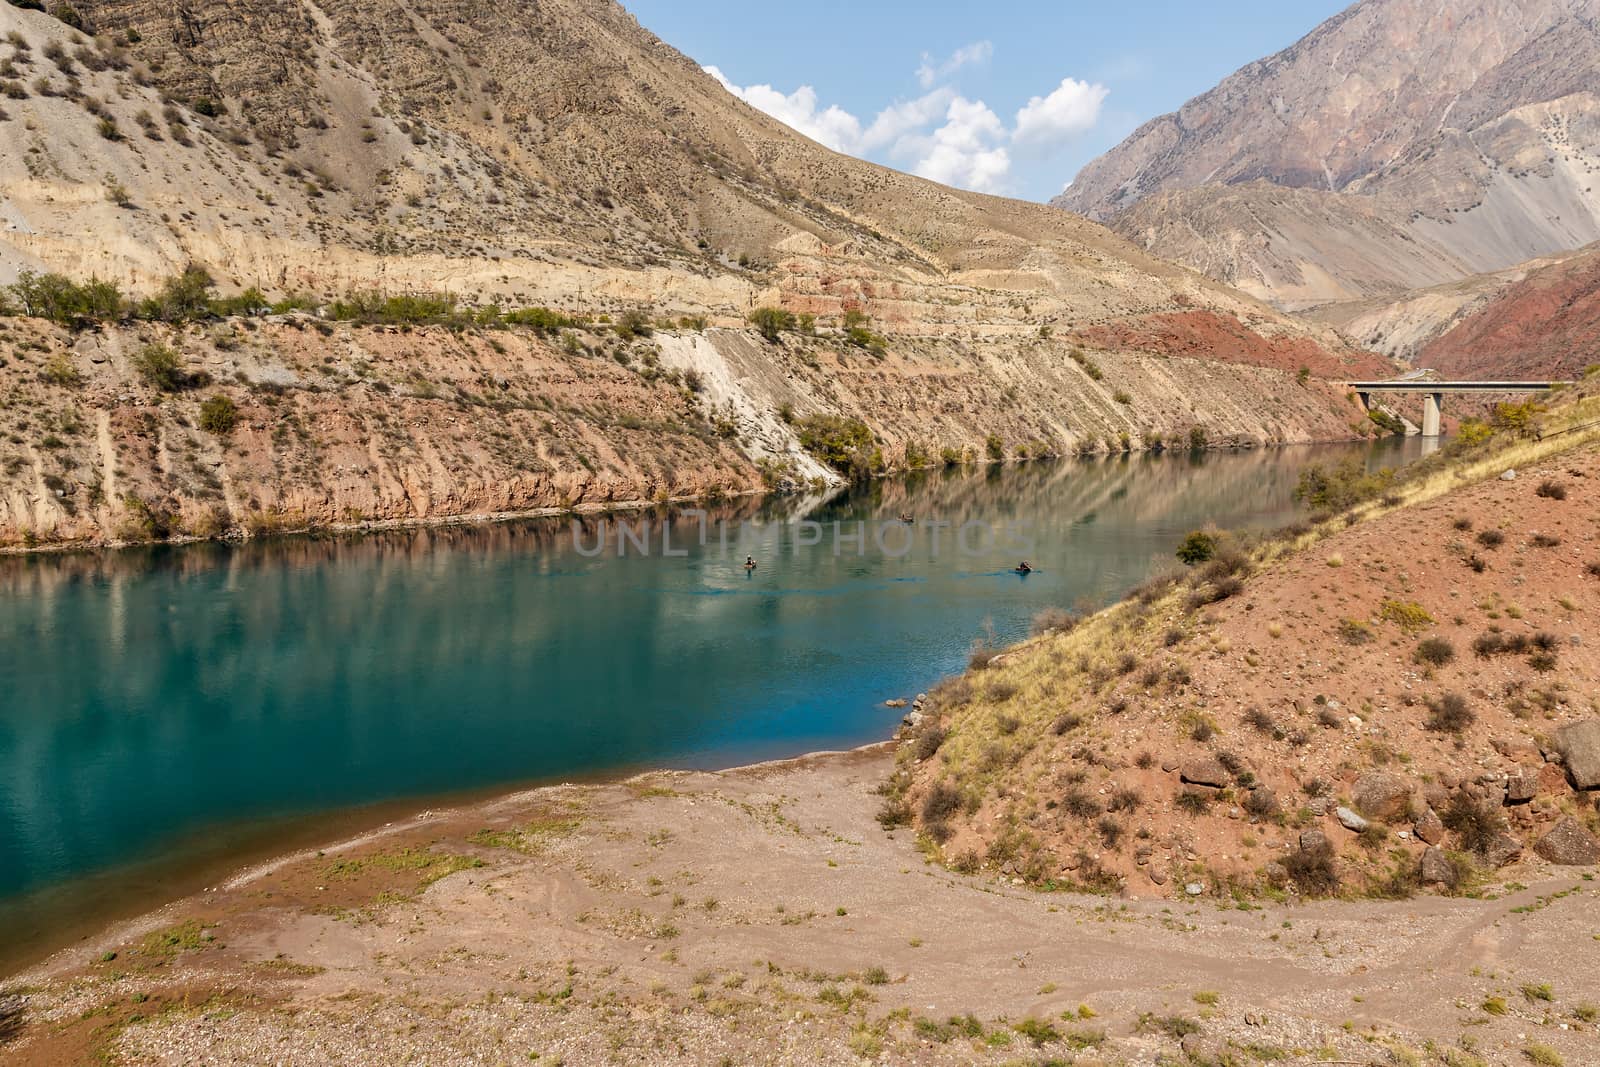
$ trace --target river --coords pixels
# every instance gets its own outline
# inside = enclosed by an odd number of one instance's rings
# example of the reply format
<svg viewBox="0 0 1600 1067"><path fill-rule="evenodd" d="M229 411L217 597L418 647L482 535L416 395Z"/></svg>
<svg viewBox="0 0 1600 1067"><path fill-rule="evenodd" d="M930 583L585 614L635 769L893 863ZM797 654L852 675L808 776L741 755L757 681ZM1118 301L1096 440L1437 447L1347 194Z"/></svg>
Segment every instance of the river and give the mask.
<svg viewBox="0 0 1600 1067"><path fill-rule="evenodd" d="M703 516L665 512L584 520L546 520L0 560L0 955L0 969L106 919L137 912L267 850L316 841L437 799L650 767L720 767L888 738L901 715L882 702L912 695L961 667L975 639L1004 643L1024 635L1038 609L1105 604L1163 567L1186 531L1201 526L1273 528L1298 514L1291 492L1303 466L1358 455L1374 465L1410 459L1420 441L1324 446L955 469L874 482L829 500L781 498L724 505ZM1034 573L1011 571L1025 557Z"/></svg>

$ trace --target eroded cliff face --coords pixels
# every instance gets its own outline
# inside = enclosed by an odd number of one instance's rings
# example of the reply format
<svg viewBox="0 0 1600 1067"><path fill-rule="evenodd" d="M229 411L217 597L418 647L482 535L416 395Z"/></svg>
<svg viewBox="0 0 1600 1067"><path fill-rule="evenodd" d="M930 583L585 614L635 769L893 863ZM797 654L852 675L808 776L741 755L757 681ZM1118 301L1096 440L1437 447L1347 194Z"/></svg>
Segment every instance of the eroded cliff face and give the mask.
<svg viewBox="0 0 1600 1067"><path fill-rule="evenodd" d="M1335 385L1275 368L1080 348L1071 341L1039 338L975 344L934 341L896 343L881 356L826 336L786 336L775 344L742 330L662 331L626 342L611 333L573 330L556 340L526 330L360 327L295 316L177 328L143 325L72 333L34 319L0 319L0 546L19 548L180 537L242 536L283 530L505 515L545 509L589 509L837 482L839 478L800 448L796 426L814 414L840 414L868 425L889 468L951 449L974 461L985 455L991 434L1002 442L1007 459L1149 447L1201 427L1212 444L1258 444L1347 438L1363 431L1359 413ZM181 388L163 392L147 382L136 363L154 345L179 354ZM237 417L225 428L204 413L220 396L234 403Z"/></svg>

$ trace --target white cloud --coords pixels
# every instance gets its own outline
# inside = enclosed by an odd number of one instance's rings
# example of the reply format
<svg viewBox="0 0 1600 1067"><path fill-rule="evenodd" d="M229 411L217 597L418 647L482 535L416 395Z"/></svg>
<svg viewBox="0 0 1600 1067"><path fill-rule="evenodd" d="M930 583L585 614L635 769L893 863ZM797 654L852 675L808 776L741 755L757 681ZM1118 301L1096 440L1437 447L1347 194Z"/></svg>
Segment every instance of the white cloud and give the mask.
<svg viewBox="0 0 1600 1067"><path fill-rule="evenodd" d="M894 104L880 112L862 135L862 147L868 150L898 143L907 135L924 128L942 116L956 95L950 88L939 88L913 100Z"/></svg>
<svg viewBox="0 0 1600 1067"><path fill-rule="evenodd" d="M943 115L955 93L947 88L937 89L913 100L898 102L879 112L870 125L865 127L857 116L835 105L820 108L818 94L812 86L803 85L788 95L766 84L741 87L733 83L714 65L702 68L735 96L803 134L837 151L860 155L894 144L907 135L928 125Z"/></svg>
<svg viewBox="0 0 1600 1067"><path fill-rule="evenodd" d="M852 114L834 105L819 110L817 93L812 86L802 85L792 93L785 94L766 84L739 87L733 83L715 66L706 66L704 70L719 81L728 91L751 106L768 114L801 133L837 151L852 151L861 142L862 132L860 121Z"/></svg>
<svg viewBox="0 0 1600 1067"><path fill-rule="evenodd" d="M999 188L1010 171L1010 155L1003 143L1008 132L997 115L981 101L970 101L958 95L949 105L945 122L927 140L926 153L913 169L916 174L934 181L979 191L993 191Z"/></svg>
<svg viewBox="0 0 1600 1067"><path fill-rule="evenodd" d="M941 81L965 66L988 61L994 52L991 42L979 41L959 49L942 63L925 54L917 76L926 93L909 101L898 101L878 112L869 123L837 105L822 106L815 88L805 84L787 94L766 83L742 87L731 82L715 65L703 68L734 96L833 150L862 157L876 155L900 161L916 174L941 183L984 192L1003 192L1010 176L1015 149L1035 159L1096 125L1109 90L1102 84L1066 78L1047 96L1034 96L1016 114L1015 126L1010 128L982 101L969 100Z"/></svg>
<svg viewBox="0 0 1600 1067"><path fill-rule="evenodd" d="M1048 150L1057 147L1067 140L1092 128L1098 121L1102 105L1110 91L1103 85L1066 77L1047 97L1034 96L1017 114L1013 138L1016 144Z"/></svg>
<svg viewBox="0 0 1600 1067"><path fill-rule="evenodd" d="M987 40L981 40L964 46L956 50L948 59L936 64L932 55L924 51L917 73L918 80L924 90L931 88L965 66L986 63L993 57L993 44Z"/></svg>

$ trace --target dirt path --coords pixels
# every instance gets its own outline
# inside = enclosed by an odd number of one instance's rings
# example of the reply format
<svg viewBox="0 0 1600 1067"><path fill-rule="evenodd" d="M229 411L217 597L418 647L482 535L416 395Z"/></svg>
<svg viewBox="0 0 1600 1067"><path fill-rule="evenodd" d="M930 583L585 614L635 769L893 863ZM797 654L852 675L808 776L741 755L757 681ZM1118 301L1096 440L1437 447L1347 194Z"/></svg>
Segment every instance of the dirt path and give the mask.
<svg viewBox="0 0 1600 1067"><path fill-rule="evenodd" d="M17 979L0 1005L0 1039L16 1062L53 1065L105 1056L112 1062L173 1064L550 1063L1155 1063L1178 1056L1180 1034L1198 1058L1229 1052L1237 1062L1522 1063L1534 1042L1548 1045L1572 1065L1594 1062L1588 1005L1600 1002L1600 919L1594 884L1580 875L1505 890L1497 899L1332 903L1244 909L1213 898L1184 904L1045 894L928 865L905 830L888 835L873 818L891 754L885 747L719 774L658 774L615 785L552 788L423 818L390 831L261 867ZM1503 1015L1481 1007L1503 996Z"/></svg>

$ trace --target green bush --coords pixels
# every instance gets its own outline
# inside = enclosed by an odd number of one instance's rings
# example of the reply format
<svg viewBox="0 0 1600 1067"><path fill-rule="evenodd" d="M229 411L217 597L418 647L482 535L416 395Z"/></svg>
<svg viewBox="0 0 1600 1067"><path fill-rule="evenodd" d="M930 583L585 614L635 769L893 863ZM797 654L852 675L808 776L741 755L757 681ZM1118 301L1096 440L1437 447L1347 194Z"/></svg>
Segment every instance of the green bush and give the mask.
<svg viewBox="0 0 1600 1067"><path fill-rule="evenodd" d="M863 476L872 472L877 454L873 436L869 428L860 420L837 415L818 414L806 417L798 422L798 436L801 446L822 462L837 471L855 477Z"/></svg>
<svg viewBox="0 0 1600 1067"><path fill-rule="evenodd" d="M327 316L337 321L407 325L448 324L459 321L461 316L454 297L436 294L409 294L397 296L386 296L377 292L360 292L351 294L327 307Z"/></svg>
<svg viewBox="0 0 1600 1067"><path fill-rule="evenodd" d="M999 462L1004 459L1004 440L995 434L989 434L986 438L985 445L986 455L991 462Z"/></svg>
<svg viewBox="0 0 1600 1067"><path fill-rule="evenodd" d="M752 311L748 316L748 320L762 337L770 343L776 343L780 338L782 332L794 329L796 325L795 315L785 309L774 307L761 307Z"/></svg>
<svg viewBox="0 0 1600 1067"><path fill-rule="evenodd" d="M1360 460L1351 459L1331 469L1320 465L1314 465L1301 471L1294 494L1296 499L1318 510L1343 510L1386 493L1395 484L1396 472L1391 468L1384 468L1376 472L1368 472Z"/></svg>
<svg viewBox="0 0 1600 1067"><path fill-rule="evenodd" d="M235 428L239 417L237 405L230 397L220 394L216 394L206 399L200 407L199 425L203 430L219 436L225 436Z"/></svg>
<svg viewBox="0 0 1600 1067"><path fill-rule="evenodd" d="M619 338L626 340L631 340L637 338L648 338L653 334L653 328L649 316L640 309L631 309L622 315L614 327L614 331Z"/></svg>
<svg viewBox="0 0 1600 1067"><path fill-rule="evenodd" d="M1216 554L1217 540L1214 535L1206 531L1196 530L1188 534L1176 552L1177 559L1188 565L1193 565L1211 560Z"/></svg>
<svg viewBox="0 0 1600 1067"><path fill-rule="evenodd" d="M159 343L146 346L133 356L132 362L133 368L146 383L162 391L175 392L183 386L184 377L179 356L171 349Z"/></svg>
<svg viewBox="0 0 1600 1067"><path fill-rule="evenodd" d="M44 318L61 325L76 328L91 322L117 321L127 315L127 303L116 283L93 278L80 284L59 273L42 274L25 270L19 273L18 281L5 289L10 301L14 301L24 314Z"/></svg>
<svg viewBox="0 0 1600 1067"><path fill-rule="evenodd" d="M191 265L180 274L169 278L155 295L140 303L140 315L144 318L168 322L180 322L211 317L213 313L211 298L215 284L209 273L202 267Z"/></svg>

